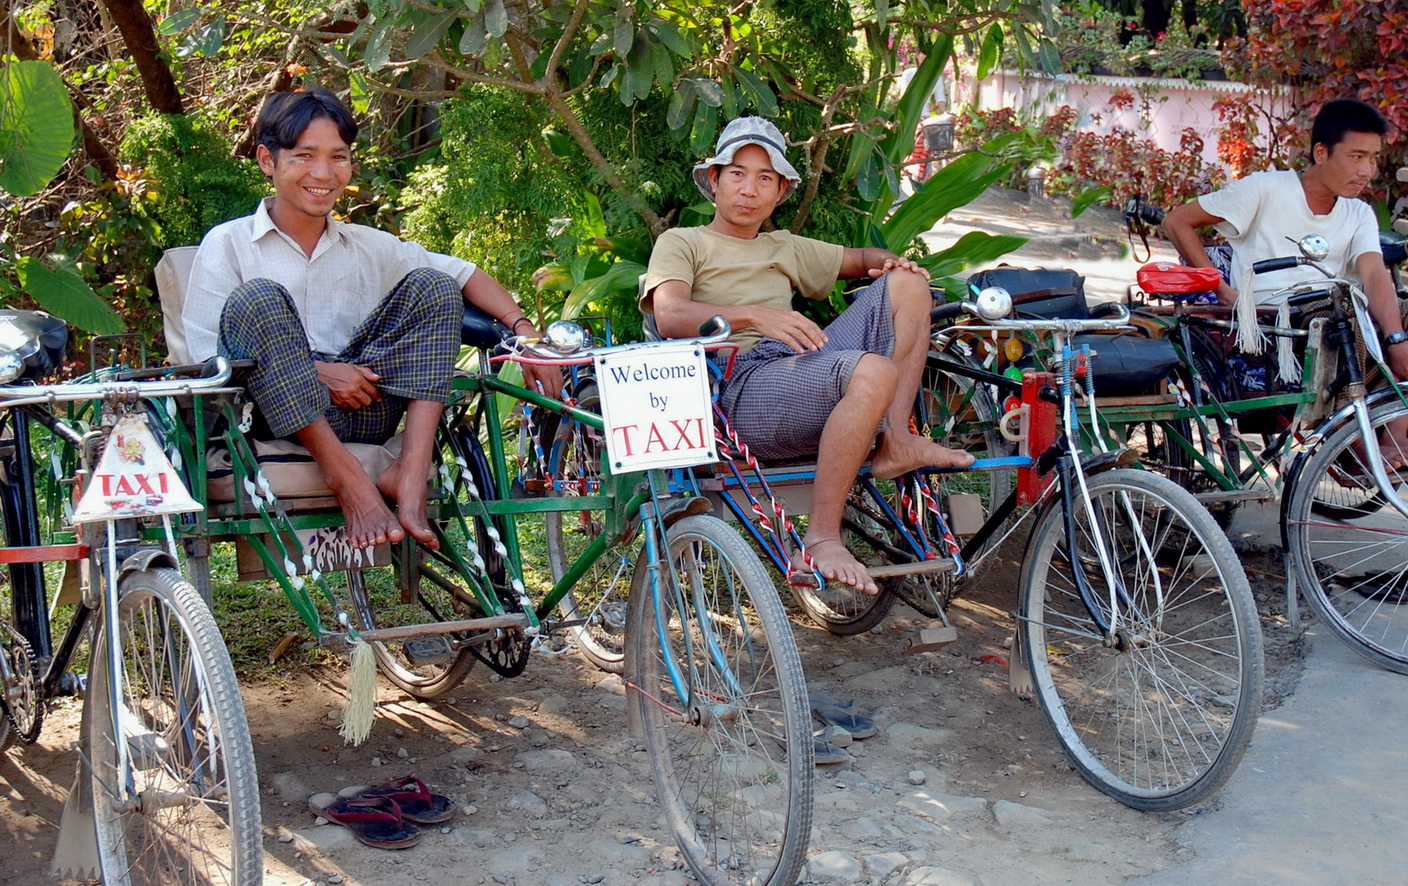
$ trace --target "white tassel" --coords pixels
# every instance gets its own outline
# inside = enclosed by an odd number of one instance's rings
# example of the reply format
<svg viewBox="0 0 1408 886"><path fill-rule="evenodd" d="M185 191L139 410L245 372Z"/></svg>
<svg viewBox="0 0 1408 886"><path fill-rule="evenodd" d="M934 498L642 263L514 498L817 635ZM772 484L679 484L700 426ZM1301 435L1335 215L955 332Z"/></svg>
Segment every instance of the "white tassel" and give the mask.
<svg viewBox="0 0 1408 886"><path fill-rule="evenodd" d="M1278 336L1276 345L1279 379L1288 384L1297 384L1301 379L1301 366L1296 360L1293 348L1293 340L1285 336ZM1277 308L1276 326L1285 330L1290 327L1291 319L1290 307L1288 302L1284 302Z"/></svg>
<svg viewBox="0 0 1408 886"><path fill-rule="evenodd" d="M1255 295L1253 289L1253 275L1249 269L1243 280L1234 308L1234 322L1236 329L1236 348L1243 353L1256 355L1263 353L1265 336L1257 324Z"/></svg>
<svg viewBox="0 0 1408 886"><path fill-rule="evenodd" d="M371 646L363 640L359 639L354 642L351 652L351 666L348 684L348 699L344 708L340 733L346 744L361 745L370 735L375 714L376 696L376 660Z"/></svg>

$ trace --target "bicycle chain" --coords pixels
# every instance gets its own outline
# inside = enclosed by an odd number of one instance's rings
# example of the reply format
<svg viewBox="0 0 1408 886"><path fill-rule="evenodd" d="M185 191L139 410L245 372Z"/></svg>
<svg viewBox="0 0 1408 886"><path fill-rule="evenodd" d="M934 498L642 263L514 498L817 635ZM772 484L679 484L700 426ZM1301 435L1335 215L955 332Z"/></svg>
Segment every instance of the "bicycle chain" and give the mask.
<svg viewBox="0 0 1408 886"><path fill-rule="evenodd" d="M19 740L25 744L33 744L38 738L42 725L45 707L42 699L35 654L31 645L25 637L5 620L0 620L0 629L5 636L3 653L14 679L21 688L20 698L23 704L18 710L9 703L10 686L0 687L0 712L9 722Z"/></svg>

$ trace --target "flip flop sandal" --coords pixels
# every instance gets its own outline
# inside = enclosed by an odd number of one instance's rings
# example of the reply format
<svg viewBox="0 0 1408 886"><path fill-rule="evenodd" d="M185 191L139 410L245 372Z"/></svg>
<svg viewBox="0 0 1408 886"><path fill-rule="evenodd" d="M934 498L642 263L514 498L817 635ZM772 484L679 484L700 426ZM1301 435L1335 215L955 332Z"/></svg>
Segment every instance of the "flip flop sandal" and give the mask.
<svg viewBox="0 0 1408 886"><path fill-rule="evenodd" d="M845 749L832 744L819 732L813 736L814 766L826 766L844 763L851 760L851 756Z"/></svg>
<svg viewBox="0 0 1408 886"><path fill-rule="evenodd" d="M873 720L859 711L854 700L842 703L832 699L813 696L811 700L811 708L814 718L827 725L839 727L849 733L854 739L861 740L875 735L878 730Z"/></svg>
<svg viewBox="0 0 1408 886"><path fill-rule="evenodd" d="M405 849L421 841L422 833L418 828L403 821L401 812L395 801L387 797L347 798L323 791L308 798L308 807L311 812L348 829L358 841L368 846L385 849Z"/></svg>
<svg viewBox="0 0 1408 886"><path fill-rule="evenodd" d="M401 815L405 820L419 824L433 824L446 821L454 816L458 808L453 800L443 795L432 793L423 781L414 776L409 775L375 786L358 785L344 788L338 794L345 798L389 798L399 806Z"/></svg>

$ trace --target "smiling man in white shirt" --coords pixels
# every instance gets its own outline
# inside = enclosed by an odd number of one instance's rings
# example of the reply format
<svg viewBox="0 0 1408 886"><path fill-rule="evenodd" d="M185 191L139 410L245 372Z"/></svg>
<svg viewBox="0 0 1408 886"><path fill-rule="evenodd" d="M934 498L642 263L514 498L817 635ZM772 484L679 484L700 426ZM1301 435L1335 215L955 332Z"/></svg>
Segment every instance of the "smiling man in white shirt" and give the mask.
<svg viewBox="0 0 1408 886"><path fill-rule="evenodd" d="M318 90L271 95L261 110L256 127L257 161L276 191L249 215L212 228L203 240L192 271L182 318L193 359L219 355L257 361L244 383L270 436L293 438L309 450L344 508L349 541L358 548L411 536L423 544L436 545L426 514L427 482L438 424L450 386L465 301L522 335L538 333L512 296L497 281L468 261L431 252L371 227L341 223L330 215L354 173L352 150L358 128L350 112L330 91ZM394 434L404 415L403 451L395 463L378 477L370 477L344 444L350 442L383 443ZM527 381L555 393L562 385L556 372L525 366Z"/></svg>

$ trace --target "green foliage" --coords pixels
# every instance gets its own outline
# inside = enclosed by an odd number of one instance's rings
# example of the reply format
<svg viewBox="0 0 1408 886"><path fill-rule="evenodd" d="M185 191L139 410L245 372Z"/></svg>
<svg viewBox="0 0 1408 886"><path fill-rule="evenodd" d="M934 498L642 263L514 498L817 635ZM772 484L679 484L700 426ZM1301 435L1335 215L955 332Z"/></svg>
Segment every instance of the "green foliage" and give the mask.
<svg viewBox="0 0 1408 886"><path fill-rule="evenodd" d="M231 157L231 145L220 129L197 113L182 115L152 115L136 120L129 128L120 150L121 160L142 170L146 183L144 194L132 204L134 210L156 224L157 246L162 249L198 243L209 227L250 212L259 198L268 193L262 174L249 160Z"/></svg>
<svg viewBox="0 0 1408 886"><path fill-rule="evenodd" d="M25 290L41 308L82 330L98 334L113 334L123 332L126 327L118 314L91 289L82 276L66 264L63 256L49 256L52 267L33 257L23 256L16 261L16 269L19 279Z"/></svg>
<svg viewBox="0 0 1408 886"><path fill-rule="evenodd" d="M72 108L66 88L51 64L43 61L17 61L0 65L0 188L15 196L28 196L39 191L59 172L71 150L75 131Z"/></svg>

